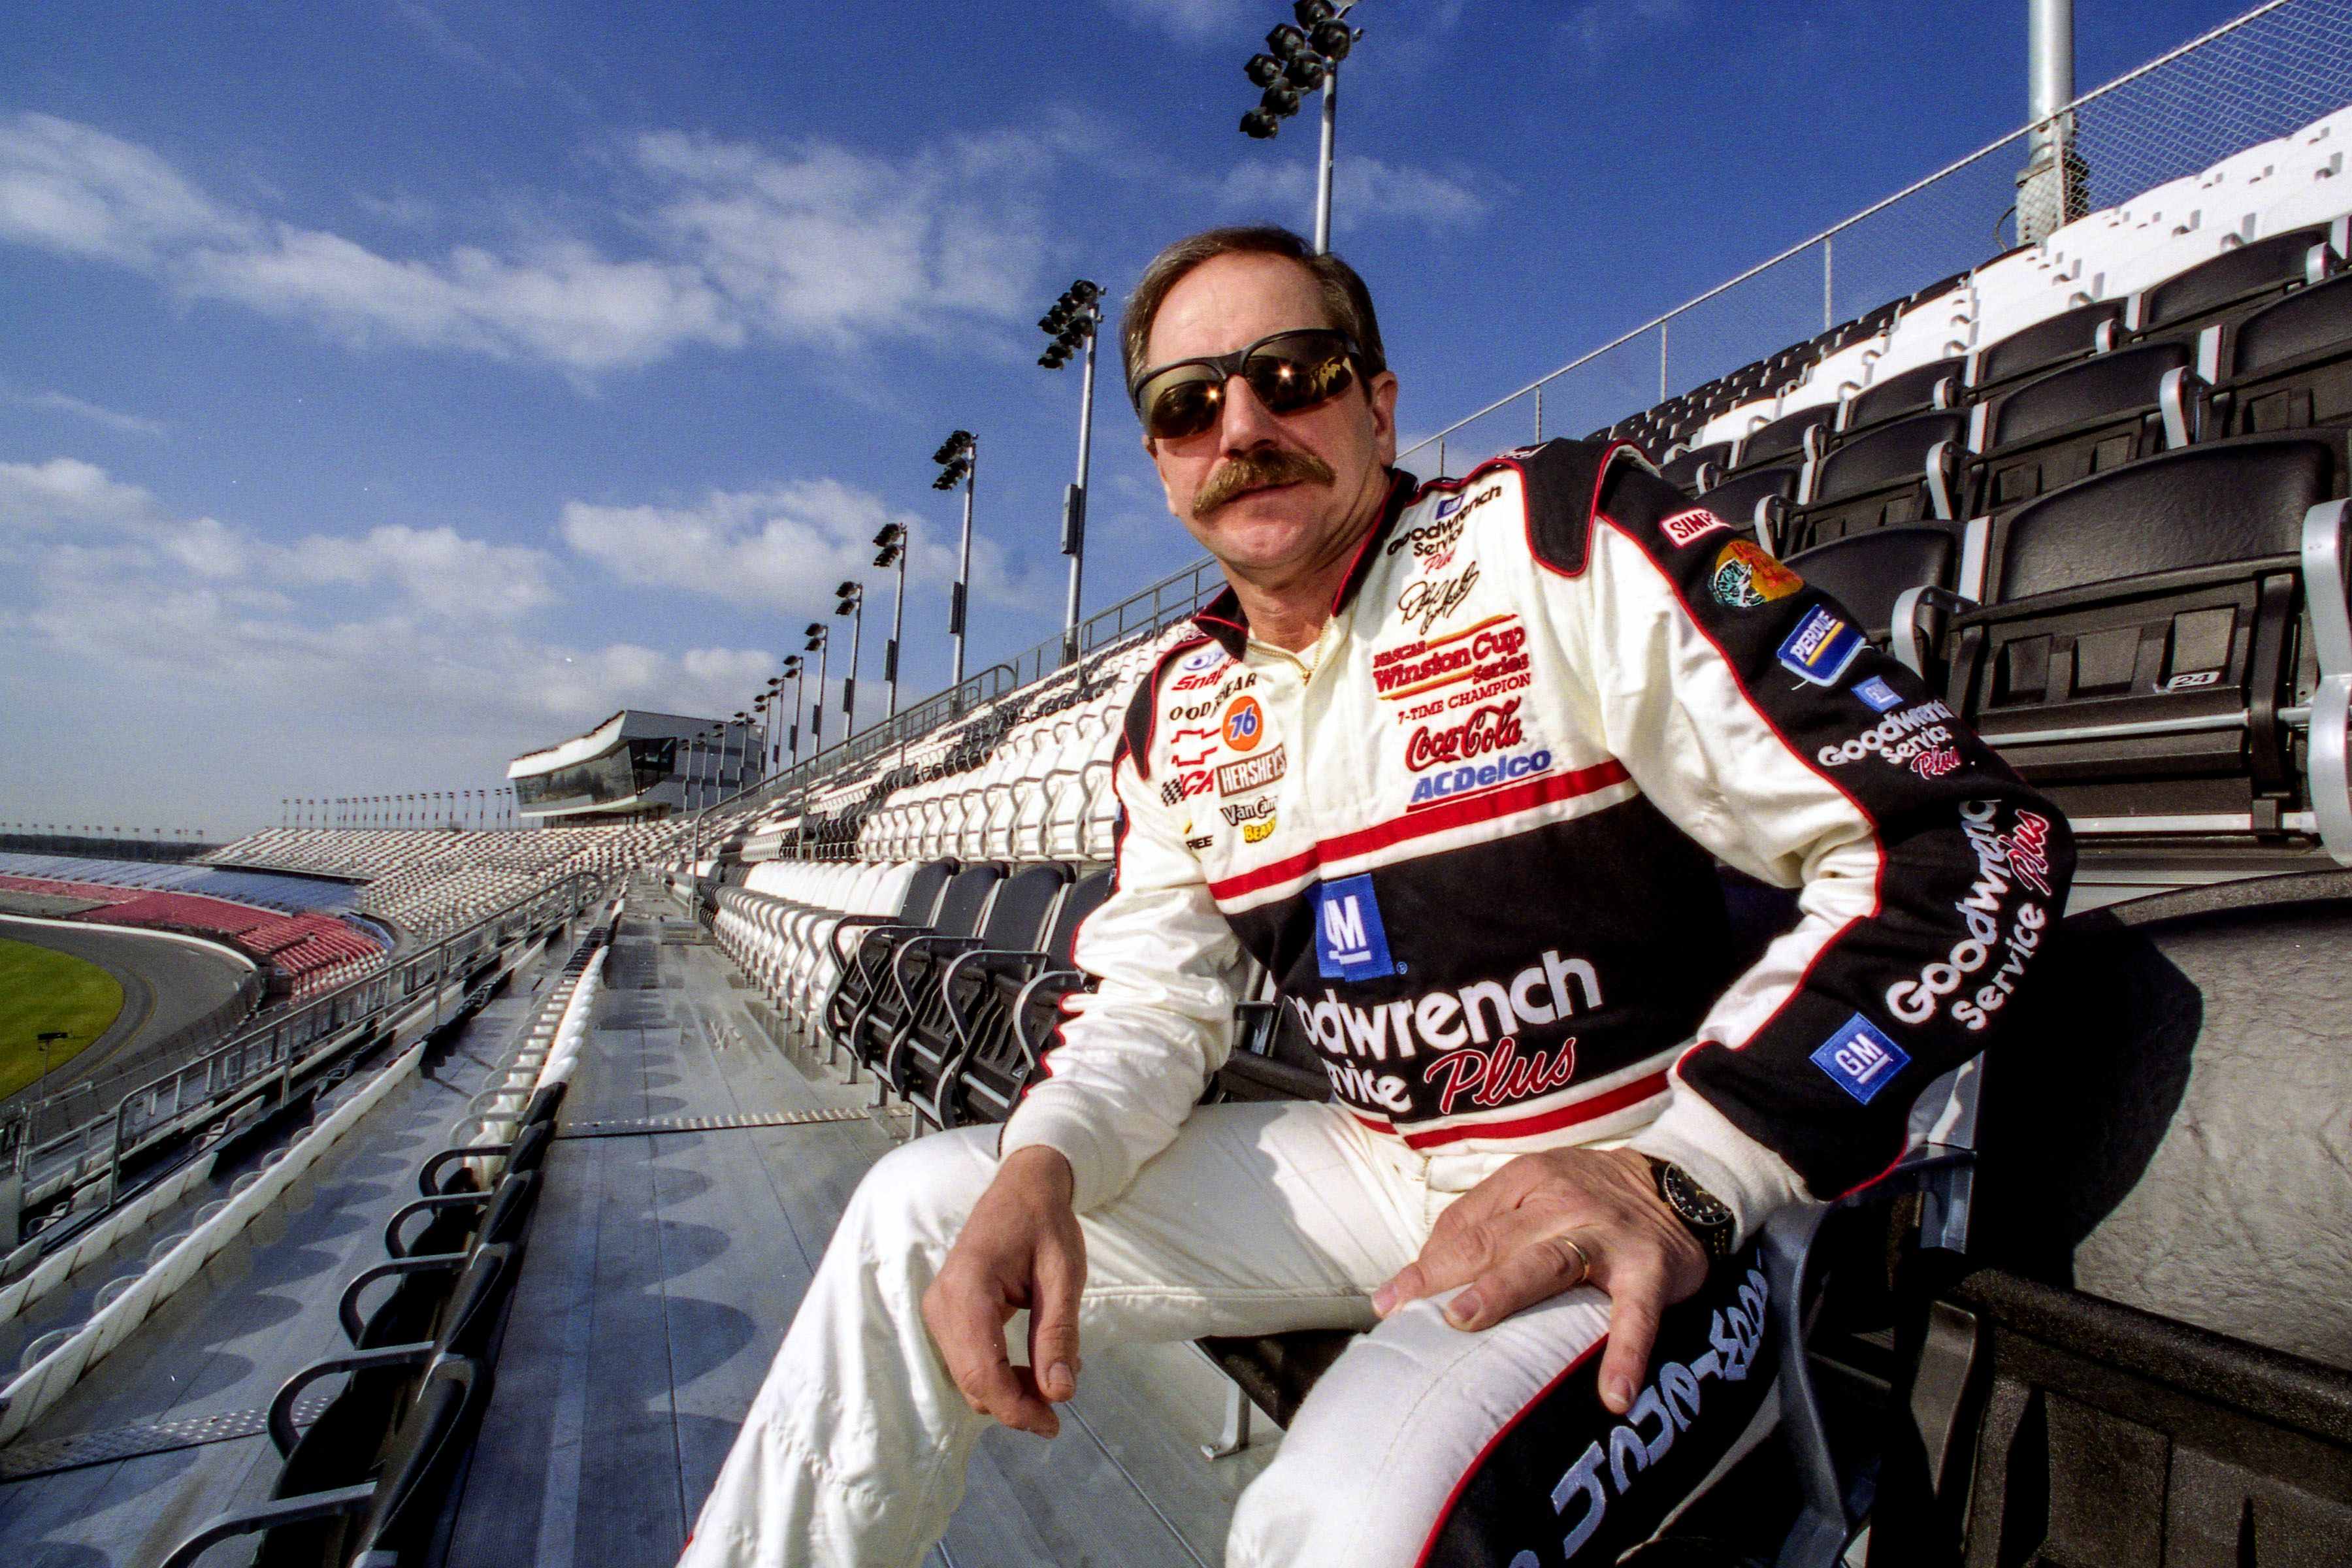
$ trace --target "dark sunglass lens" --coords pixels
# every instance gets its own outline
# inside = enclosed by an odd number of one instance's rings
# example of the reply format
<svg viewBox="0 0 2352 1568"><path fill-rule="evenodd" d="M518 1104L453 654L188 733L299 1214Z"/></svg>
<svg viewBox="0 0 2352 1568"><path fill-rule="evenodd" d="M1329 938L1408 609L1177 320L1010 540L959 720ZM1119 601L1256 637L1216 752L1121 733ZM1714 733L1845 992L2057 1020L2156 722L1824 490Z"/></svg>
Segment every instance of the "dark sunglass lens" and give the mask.
<svg viewBox="0 0 2352 1568"><path fill-rule="evenodd" d="M1318 335L1296 338L1267 345L1252 356L1245 374L1255 394L1271 413L1287 413L1312 407L1336 395L1349 386L1353 375L1343 342Z"/></svg>
<svg viewBox="0 0 2352 1568"><path fill-rule="evenodd" d="M1223 396L1223 383L1210 379L1206 371L1166 384L1149 395L1149 431L1160 439L1181 439L1200 434L1215 423Z"/></svg>

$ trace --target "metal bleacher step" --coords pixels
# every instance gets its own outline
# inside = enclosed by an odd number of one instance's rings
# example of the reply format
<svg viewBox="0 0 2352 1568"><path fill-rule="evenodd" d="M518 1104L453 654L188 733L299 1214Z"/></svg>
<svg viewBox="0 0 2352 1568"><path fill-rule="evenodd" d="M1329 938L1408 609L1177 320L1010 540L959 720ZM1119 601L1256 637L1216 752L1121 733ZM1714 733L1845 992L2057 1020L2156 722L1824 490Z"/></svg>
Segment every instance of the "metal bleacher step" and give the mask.
<svg viewBox="0 0 2352 1568"><path fill-rule="evenodd" d="M0 1483L14 1482L86 1467L261 1435L268 1430L268 1411L257 1408L230 1411L158 1423L127 1426L93 1433L77 1434L15 1445L0 1450ZM339 1390L329 1388L305 1395L295 1403L293 1416L297 1426L307 1426L317 1419Z"/></svg>

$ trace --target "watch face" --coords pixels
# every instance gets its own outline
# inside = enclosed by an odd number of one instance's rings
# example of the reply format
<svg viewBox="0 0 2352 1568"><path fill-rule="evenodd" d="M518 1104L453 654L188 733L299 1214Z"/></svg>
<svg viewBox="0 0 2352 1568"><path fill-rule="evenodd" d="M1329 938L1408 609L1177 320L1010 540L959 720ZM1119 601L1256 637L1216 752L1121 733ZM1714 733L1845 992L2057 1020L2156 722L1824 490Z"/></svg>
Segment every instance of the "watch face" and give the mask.
<svg viewBox="0 0 2352 1568"><path fill-rule="evenodd" d="M1667 1164L1661 1173L1662 1193L1671 1205L1689 1223L1698 1227L1711 1228L1731 1225L1735 1218L1727 1206L1704 1191L1678 1166Z"/></svg>

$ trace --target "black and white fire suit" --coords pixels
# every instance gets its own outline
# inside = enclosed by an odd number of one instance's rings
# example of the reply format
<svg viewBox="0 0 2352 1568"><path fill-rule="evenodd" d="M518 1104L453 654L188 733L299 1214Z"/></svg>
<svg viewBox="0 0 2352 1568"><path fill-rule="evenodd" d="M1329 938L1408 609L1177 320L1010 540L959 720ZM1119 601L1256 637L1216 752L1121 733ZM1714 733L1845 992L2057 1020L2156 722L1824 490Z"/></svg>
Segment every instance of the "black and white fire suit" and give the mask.
<svg viewBox="0 0 2352 1568"><path fill-rule="evenodd" d="M1297 655L1252 639L1230 592L1169 643L1131 704L1114 773L1122 812L1116 891L1081 930L1076 957L1101 984L1071 1003L1044 1072L1002 1131L1002 1150L1047 1144L1069 1158L1091 1250L1085 1329L1164 1338L1371 1321L1360 1296L1411 1257L1443 1205L1525 1151L1618 1142L1678 1163L1738 1215L1743 1243L1781 1205L1845 1193L1896 1158L1917 1090L1988 1044L2062 908L2072 855L2064 823L1845 614L1731 524L1691 505L1628 447L1556 441L1426 487L1400 475L1314 646ZM1642 1405L1620 1421L1590 1394L1606 1300L1585 1289L1476 1336L1444 1328L1428 1302L1383 1322L1333 1368L1236 1518L1231 1563L1610 1562L1705 1474L1755 1410L1763 1279L1742 1255L1665 1327ZM823 1490L963 1443L967 1412L919 1366L883 1415L811 1428L781 1401L730 1463L702 1529L730 1529L740 1562L825 1511ZM1195 1107L1227 1051L1244 953L1265 964L1329 1073L1335 1106ZM1800 893L1801 922L1738 973L1715 861ZM849 1341L851 1311L919 1286L920 1266L892 1289L844 1267L833 1330L794 1329L777 1366L802 1391L842 1370L817 1344ZM984 1132L965 1153L908 1152L906 1182L984 1183ZM913 1526L871 1561L921 1549L955 1496L944 1478ZM952 1238L954 1220L929 1212L916 1229ZM921 1363L920 1326L893 1347ZM763 1475L801 1500L761 1497ZM1247 1194L1220 1173L1257 1171Z"/></svg>

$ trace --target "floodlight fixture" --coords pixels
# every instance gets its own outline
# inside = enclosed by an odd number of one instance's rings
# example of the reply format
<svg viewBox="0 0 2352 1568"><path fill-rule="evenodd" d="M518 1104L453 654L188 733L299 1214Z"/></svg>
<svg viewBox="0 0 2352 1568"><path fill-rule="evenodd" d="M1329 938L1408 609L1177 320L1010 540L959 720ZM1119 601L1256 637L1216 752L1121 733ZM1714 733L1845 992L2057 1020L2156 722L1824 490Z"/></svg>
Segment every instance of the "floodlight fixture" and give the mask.
<svg viewBox="0 0 2352 1568"><path fill-rule="evenodd" d="M950 592L949 625L952 647L951 687L961 688L964 677L966 610L971 566L977 447L977 437L967 429L954 429L932 457L942 469L933 482L933 489L949 492L961 484L964 490L958 574Z"/></svg>
<svg viewBox="0 0 2352 1568"><path fill-rule="evenodd" d="M1279 134L1280 121L1300 111L1302 93L1320 89L1323 95L1316 205L1315 249L1319 255L1328 251L1330 199L1336 123L1337 68L1361 36L1345 21L1357 0L1295 0L1292 9L1297 24L1280 23L1265 35L1266 52L1254 55L1244 63L1244 73L1263 92L1259 104L1241 116L1238 130L1254 140L1272 140Z"/></svg>
<svg viewBox="0 0 2352 1568"><path fill-rule="evenodd" d="M896 584L893 596L891 633L885 647L884 677L887 689L886 719L895 717L898 701L899 646L903 624L906 573L910 542L908 529L902 524L890 521L878 530L872 541L877 551L874 563L878 568L897 568Z"/></svg>

